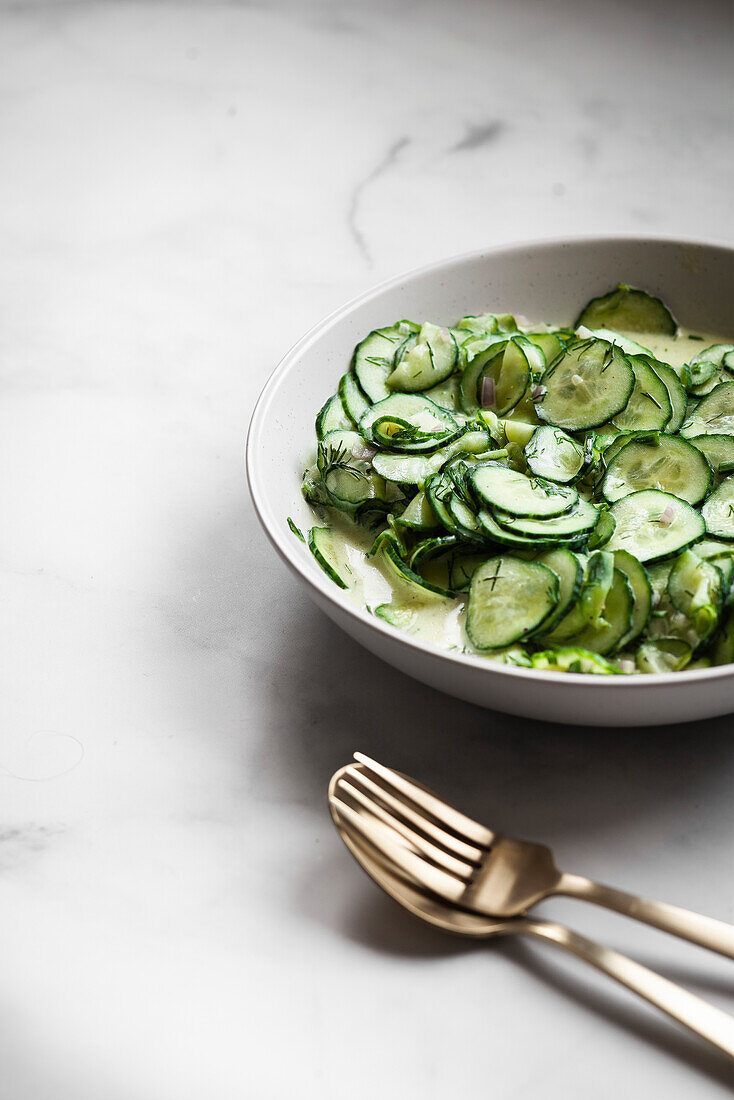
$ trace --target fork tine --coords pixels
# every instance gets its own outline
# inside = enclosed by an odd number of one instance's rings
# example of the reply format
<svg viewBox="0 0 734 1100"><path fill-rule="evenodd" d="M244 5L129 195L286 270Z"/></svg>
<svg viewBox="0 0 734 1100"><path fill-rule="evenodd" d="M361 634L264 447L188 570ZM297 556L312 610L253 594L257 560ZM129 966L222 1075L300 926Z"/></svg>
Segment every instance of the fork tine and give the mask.
<svg viewBox="0 0 734 1100"><path fill-rule="evenodd" d="M382 786L371 780L362 767L350 764L345 767L344 774L351 782L356 784L397 814L409 825L422 832L427 837L433 840L448 852L462 860L478 865L485 853L479 848L459 839L453 834L441 828L423 814L406 804L404 800L397 798Z"/></svg>
<svg viewBox="0 0 734 1100"><path fill-rule="evenodd" d="M399 792L426 811L439 821L462 837L486 848L493 844L495 837L491 831L453 808L435 795L414 783L403 776L371 759L361 752L354 752L354 759L361 763Z"/></svg>
<svg viewBox="0 0 734 1100"><path fill-rule="evenodd" d="M362 836L396 868L420 885L447 899L455 902L459 900L465 889L465 883L445 871L438 869L419 855L407 848L391 829L382 823L370 813L357 811L337 797L330 796L329 802L341 819Z"/></svg>
<svg viewBox="0 0 734 1100"><path fill-rule="evenodd" d="M347 794L353 800L390 828L399 834L404 840L420 854L451 873L464 879L469 878L475 869L473 865L457 859L400 821L353 784L344 779L340 779L337 785L337 790Z"/></svg>

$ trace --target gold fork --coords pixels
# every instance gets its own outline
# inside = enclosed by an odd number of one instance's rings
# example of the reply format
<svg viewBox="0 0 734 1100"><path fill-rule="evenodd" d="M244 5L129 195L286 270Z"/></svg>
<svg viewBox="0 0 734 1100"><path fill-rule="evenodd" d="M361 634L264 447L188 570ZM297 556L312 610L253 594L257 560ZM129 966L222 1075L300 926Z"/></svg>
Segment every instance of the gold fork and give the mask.
<svg viewBox="0 0 734 1100"><path fill-rule="evenodd" d="M734 959L734 926L678 907L641 898L578 876L559 871L549 847L497 834L453 808L423 786L360 753L353 754L357 763L341 769L331 797L345 803L354 825L373 844L376 835L395 866L421 886L457 905L495 917L511 917L523 914L537 902L552 895L565 895L592 902Z"/></svg>
<svg viewBox="0 0 734 1100"><path fill-rule="evenodd" d="M449 932L477 939L516 934L527 935L550 942L581 959L635 993L734 1060L734 1018L624 955L596 943L558 923L522 917L497 919L463 909L417 886L406 879L380 844L387 837L388 847L391 842L389 829L377 820L371 840L366 839L363 818L335 794L345 769L341 769L332 778L329 791L331 813L340 835L354 857L371 878L400 904L420 919Z"/></svg>

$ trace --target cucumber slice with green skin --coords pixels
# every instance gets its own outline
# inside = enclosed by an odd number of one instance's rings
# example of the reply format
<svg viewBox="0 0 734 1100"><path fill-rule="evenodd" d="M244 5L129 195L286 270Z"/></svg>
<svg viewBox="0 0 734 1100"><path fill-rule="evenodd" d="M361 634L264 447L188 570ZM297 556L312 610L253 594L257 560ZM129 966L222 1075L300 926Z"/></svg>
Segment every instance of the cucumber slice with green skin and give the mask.
<svg viewBox="0 0 734 1100"><path fill-rule="evenodd" d="M652 610L652 586L646 569L637 558L625 551L617 551L614 555L614 562L615 568L626 576L633 595L633 604L631 621L629 631L620 640L618 648L622 649L639 636L648 624Z"/></svg>
<svg viewBox="0 0 734 1100"><path fill-rule="evenodd" d="M596 525L589 535L588 543L588 547L591 551L603 548L610 540L616 528L616 522L611 514L608 510L599 510L598 517Z"/></svg>
<svg viewBox="0 0 734 1100"><path fill-rule="evenodd" d="M616 289L589 301L580 314L574 327L582 325L591 328L605 327L625 333L642 333L675 335L678 330L678 324L668 309L660 299L641 289L620 283Z"/></svg>
<svg viewBox="0 0 734 1100"><path fill-rule="evenodd" d="M359 430L368 442L395 450L414 453L430 452L448 444L458 437L462 430L450 413L421 395L396 393L374 404L364 413L359 423Z"/></svg>
<svg viewBox="0 0 734 1100"><path fill-rule="evenodd" d="M605 424L625 408L634 389L635 375L626 357L617 346L601 340L590 340L571 344L545 372L541 381L546 391L535 404L536 413L541 420L569 431L579 431Z"/></svg>
<svg viewBox="0 0 734 1100"><path fill-rule="evenodd" d="M719 384L711 393L704 397L688 417L680 429L680 434L685 437L691 437L707 434L734 434L734 381Z"/></svg>
<svg viewBox="0 0 734 1100"><path fill-rule="evenodd" d="M464 451L482 454L488 459L499 459L507 456L506 449L491 450L492 443L488 433L481 431L469 431L447 446L429 455L397 454L378 452L372 460L373 469L387 481L407 485L423 485L428 477L438 472L448 460Z"/></svg>
<svg viewBox="0 0 734 1100"><path fill-rule="evenodd" d="M576 330L576 336L581 339L593 338L606 340L611 343L615 343L627 355L639 355L652 356L651 350L636 341L620 333L607 328L600 328L592 329L582 324Z"/></svg>
<svg viewBox="0 0 734 1100"><path fill-rule="evenodd" d="M405 351L387 380L387 387L394 391L409 392L418 392L426 390L446 380L454 371L458 363L458 348L455 338L448 329L428 323L423 325L417 340L414 345Z"/></svg>
<svg viewBox="0 0 734 1100"><path fill-rule="evenodd" d="M543 353L546 364L549 364L562 352L573 337L573 333L569 331L564 334L560 331L555 332L539 333L527 333L526 337L529 341L538 346Z"/></svg>
<svg viewBox="0 0 734 1100"><path fill-rule="evenodd" d="M550 536L540 536L528 537L513 533L499 525L491 512L487 509L480 509L477 515L478 522L486 540L522 550L534 551L545 546L551 546L571 540Z"/></svg>
<svg viewBox="0 0 734 1100"><path fill-rule="evenodd" d="M692 647L682 640L675 638L660 638L653 642L646 642L641 645L636 655L636 663L639 671L645 673L661 673L681 670L689 664L693 654Z"/></svg>
<svg viewBox="0 0 734 1100"><path fill-rule="evenodd" d="M602 621L607 598L614 579L614 556L606 551L596 551L588 559L584 584L580 597L580 606L587 623L593 626L597 625Z"/></svg>
<svg viewBox="0 0 734 1100"><path fill-rule="evenodd" d="M569 612L579 599L584 577L584 564L576 554L564 547L557 547L542 554L536 560L554 572L559 579L559 594L556 609L540 628L543 635L550 632Z"/></svg>
<svg viewBox="0 0 734 1100"><path fill-rule="evenodd" d="M693 621L698 633L703 637L711 633L710 625L716 627L723 605L725 590L723 574L713 563L703 560L692 550L688 550L678 556L672 567L667 586L668 597L675 608Z"/></svg>
<svg viewBox="0 0 734 1100"><path fill-rule="evenodd" d="M579 538L594 528L599 516L598 510L593 504L579 499L576 505L560 516L543 518L520 516L497 508L493 508L493 515L497 523L506 530L522 537L540 536L549 539L553 538L570 539Z"/></svg>
<svg viewBox="0 0 734 1100"><path fill-rule="evenodd" d="M351 573L348 563L340 553L338 545L335 541L332 530L327 527L316 527L311 528L308 537L308 546L316 561L329 578L342 589L347 589L349 585L342 575Z"/></svg>
<svg viewBox="0 0 734 1100"><path fill-rule="evenodd" d="M690 437L689 442L702 452L712 466L715 473L727 472L727 469L734 468L734 435L713 434Z"/></svg>
<svg viewBox="0 0 734 1100"><path fill-rule="evenodd" d="M460 385L460 399L463 410L470 414L481 408L489 409L499 416L506 416L520 401L530 386L534 374L540 374L546 365L542 350L524 337L516 336L508 340L493 344L486 350L476 356L463 373Z"/></svg>
<svg viewBox="0 0 734 1100"><path fill-rule="evenodd" d="M467 504L456 492L452 492L446 502L446 507L458 534L469 541L483 541L484 537L475 512Z"/></svg>
<svg viewBox="0 0 734 1100"><path fill-rule="evenodd" d="M478 650L490 650L508 646L529 636L553 613L559 598L559 579L552 570L537 562L526 561L508 556L500 556L490 559L475 571L471 582L466 617L466 628L469 639Z"/></svg>
<svg viewBox="0 0 734 1100"><path fill-rule="evenodd" d="M344 410L355 427L371 404L361 390L355 376L349 371L340 379L338 390Z"/></svg>
<svg viewBox="0 0 734 1100"><path fill-rule="evenodd" d="M435 557L445 554L449 551L455 549L459 542L458 537L451 535L445 535L437 537L425 539L416 544L411 553L407 564L411 570L420 574L422 566Z"/></svg>
<svg viewBox="0 0 734 1100"><path fill-rule="evenodd" d="M574 507L579 499L578 491L570 487L559 485L541 478L531 478L498 462L488 462L478 465L469 476L475 493L482 502L493 508L499 508L516 516L541 517L559 516Z"/></svg>
<svg viewBox="0 0 734 1100"><path fill-rule="evenodd" d="M554 671L566 673L577 673L611 675L621 674L621 670L600 655L574 646L575 647L559 647L536 653L531 656L531 667L547 671Z"/></svg>
<svg viewBox="0 0 734 1100"><path fill-rule="evenodd" d="M458 374L454 373L447 379L441 383L424 392L425 397L441 407L446 409L453 414L460 413L459 391L460 379Z"/></svg>
<svg viewBox="0 0 734 1100"><path fill-rule="evenodd" d="M387 543L383 548L382 558L393 580L398 582L412 599L424 602L433 602L438 598L443 599L452 598L453 594L449 590L432 584L423 578L409 567L400 557L394 545Z"/></svg>
<svg viewBox="0 0 734 1100"><path fill-rule="evenodd" d="M722 539L734 539L734 477L726 477L703 505L701 512L708 534Z"/></svg>
<svg viewBox="0 0 734 1100"><path fill-rule="evenodd" d="M574 439L559 428L543 425L536 428L525 448L525 459L530 470L534 475L561 483L571 482L577 477L584 463L584 451L582 446Z"/></svg>
<svg viewBox="0 0 734 1100"><path fill-rule="evenodd" d="M363 392L372 404L388 397L392 392L386 383L393 370L396 354L410 336L418 331L418 327L409 322L401 322L393 326L373 331L356 346L352 357L351 368Z"/></svg>
<svg viewBox="0 0 734 1100"><path fill-rule="evenodd" d="M730 611L723 623L710 651L711 659L715 665L720 665L734 663L734 611Z"/></svg>
<svg viewBox="0 0 734 1100"><path fill-rule="evenodd" d="M687 404L687 397L686 392L678 376L671 366L656 359L649 359L652 368L667 388L672 412L666 428L667 432L672 433L677 432L685 420Z"/></svg>
<svg viewBox="0 0 734 1100"><path fill-rule="evenodd" d="M683 369L682 376L689 391L696 396L703 396L712 391L715 386L729 377L734 370L734 346L729 344L715 344L705 349L692 359Z"/></svg>
<svg viewBox="0 0 734 1100"><path fill-rule="evenodd" d="M610 511L616 523L616 531L605 548L610 551L626 550L643 563L659 561L685 549L704 535L705 525L702 516L687 503L668 493L653 489L646 489L624 497L613 504Z"/></svg>
<svg viewBox="0 0 734 1100"><path fill-rule="evenodd" d="M619 649L632 629L632 623L634 604L634 597L631 586L625 574L614 568L612 582L607 594L602 614L571 640L573 645L603 655L612 653Z"/></svg>
<svg viewBox="0 0 734 1100"><path fill-rule="evenodd" d="M713 470L705 455L685 439L665 434L650 437L634 438L626 442L608 463L602 489L604 495L611 503L642 489L660 489L692 504L700 502L710 491L713 479Z"/></svg>
<svg viewBox="0 0 734 1100"><path fill-rule="evenodd" d="M338 430L348 430L353 426L351 419L345 411L340 396L336 394L329 398L317 415L315 427L317 439L321 440L328 432Z"/></svg>
<svg viewBox="0 0 734 1100"><path fill-rule="evenodd" d="M455 592L468 592L472 577L476 569L488 560L488 550L482 553L462 552L454 554L451 560L449 572L449 587Z"/></svg>
<svg viewBox="0 0 734 1100"><path fill-rule="evenodd" d="M317 464L323 486L326 491L328 502L340 510L349 511L369 501L386 500L388 495L384 480L375 474L370 461L374 452L366 446L359 433L349 430L335 430L327 433L319 443L317 457Z"/></svg>
<svg viewBox="0 0 734 1100"><path fill-rule="evenodd" d="M419 490L408 504L400 516L396 517L396 524L422 534L437 531L441 526L423 490Z"/></svg>
<svg viewBox="0 0 734 1100"><path fill-rule="evenodd" d="M622 430L662 430L671 421L672 409L667 387L652 367L651 360L643 356L628 356L628 361L633 371L635 378L633 390L625 408L614 417L613 424Z"/></svg>

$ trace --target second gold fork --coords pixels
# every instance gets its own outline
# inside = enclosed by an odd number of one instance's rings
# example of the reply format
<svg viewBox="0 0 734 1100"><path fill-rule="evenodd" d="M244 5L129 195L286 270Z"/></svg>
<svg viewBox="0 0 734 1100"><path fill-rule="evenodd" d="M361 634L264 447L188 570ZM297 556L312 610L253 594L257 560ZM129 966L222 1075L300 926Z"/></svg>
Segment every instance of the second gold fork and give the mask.
<svg viewBox="0 0 734 1100"><path fill-rule="evenodd" d="M346 794L357 810L391 829L394 842L392 858L404 872L442 897L468 909L495 917L511 917L526 913L531 906L552 895L572 896L604 907L734 959L734 926L675 906L646 899L558 870L551 851L546 846L497 834L453 808L428 789L360 753L353 754L358 765L349 765L340 777L336 792Z"/></svg>

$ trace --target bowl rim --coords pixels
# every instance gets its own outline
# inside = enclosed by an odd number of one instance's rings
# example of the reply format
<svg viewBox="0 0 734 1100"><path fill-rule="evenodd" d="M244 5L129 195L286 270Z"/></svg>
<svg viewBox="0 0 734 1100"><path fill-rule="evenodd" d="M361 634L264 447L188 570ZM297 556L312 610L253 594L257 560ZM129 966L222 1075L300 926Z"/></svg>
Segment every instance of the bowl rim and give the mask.
<svg viewBox="0 0 734 1100"><path fill-rule="evenodd" d="M598 687L599 677L585 673L563 673L491 662L486 657L452 651L409 634L372 615L352 601L321 571L314 571L307 567L295 539L292 546L286 537L287 526L276 524L262 481L258 461L258 440L268 421L268 414L277 387L307 349L343 317L372 299L413 279L440 270L446 271L484 257L497 257L525 250L551 251L565 246L623 244L642 246L666 245L699 248L734 254L734 243L690 237L659 235L639 235L621 234L589 234L519 240L467 251L416 267L374 285L321 318L294 343L271 371L253 408L245 445L245 466L250 495L260 524L282 560L307 586L332 605L388 639L423 653L429 658L437 658L482 672L557 686L560 682L588 690ZM604 686L619 690L640 690L646 687L726 679L734 674L734 664L664 673L641 673L634 676L604 676Z"/></svg>

